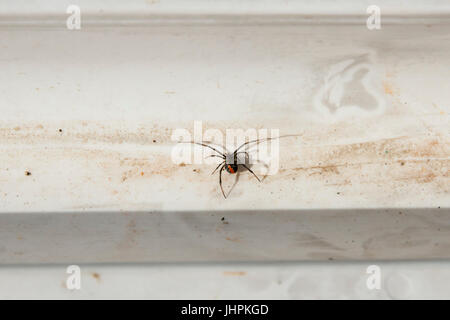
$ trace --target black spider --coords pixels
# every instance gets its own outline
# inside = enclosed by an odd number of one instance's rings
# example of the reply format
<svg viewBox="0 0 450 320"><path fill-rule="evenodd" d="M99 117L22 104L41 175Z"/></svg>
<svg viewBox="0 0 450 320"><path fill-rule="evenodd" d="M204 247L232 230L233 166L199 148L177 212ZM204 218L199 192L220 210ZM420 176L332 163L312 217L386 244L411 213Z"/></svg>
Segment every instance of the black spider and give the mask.
<svg viewBox="0 0 450 320"><path fill-rule="evenodd" d="M234 174L238 172L240 166L244 167L248 171L253 174L258 181L261 182L257 175L244 163L238 163L238 154L246 154L247 160L249 157L248 153L245 151L238 152L241 148L251 143L258 143L265 140L270 140L274 138L268 138L264 139L260 139L249 141L245 143L240 146L232 153L224 153L219 151L215 148L207 144L196 142L186 142L195 144L209 148L218 153L219 154L213 154L208 157L218 157L223 159L223 162L219 163L219 164L212 173L212 176L219 168L219 183L224 199L226 196L222 186L222 173L224 169L230 174Z"/></svg>

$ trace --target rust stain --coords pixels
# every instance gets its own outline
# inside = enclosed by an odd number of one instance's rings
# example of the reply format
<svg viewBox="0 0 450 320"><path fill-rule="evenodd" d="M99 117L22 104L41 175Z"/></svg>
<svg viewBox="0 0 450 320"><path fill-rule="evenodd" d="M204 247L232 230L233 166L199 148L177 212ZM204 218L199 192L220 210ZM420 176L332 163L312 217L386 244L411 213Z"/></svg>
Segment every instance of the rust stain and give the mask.
<svg viewBox="0 0 450 320"><path fill-rule="evenodd" d="M387 94L392 95L394 94L394 90L391 84L385 81L383 83L384 92Z"/></svg>
<svg viewBox="0 0 450 320"><path fill-rule="evenodd" d="M408 181L418 184L434 183L440 191L448 192L448 182L450 162L450 144L446 137L437 136L430 138L426 137L414 138L404 136L395 138L339 145L331 145L313 146L304 151L305 157L296 161L306 165L300 166L286 167L280 168L278 176L271 176L270 180L280 179L285 176L298 178L302 176L321 180L323 184L329 186L352 185L356 183L382 184L401 183Z"/></svg>
<svg viewBox="0 0 450 320"><path fill-rule="evenodd" d="M320 174L318 175L327 174L339 174L338 166L336 165L329 165L325 166L313 166L308 168L308 170L315 170L311 173L308 175L312 176L310 175ZM301 168L297 168L298 171ZM318 169L316 170L313 169Z"/></svg>
<svg viewBox="0 0 450 320"><path fill-rule="evenodd" d="M94 272L90 274L92 275L92 276L98 283L101 282L101 275L98 273Z"/></svg>
<svg viewBox="0 0 450 320"><path fill-rule="evenodd" d="M346 179L341 182L337 183L328 183L325 185L330 186L343 186L352 185L352 181L350 179Z"/></svg>
<svg viewBox="0 0 450 320"><path fill-rule="evenodd" d="M119 164L122 170L125 169L121 175L121 181L124 182L130 179L145 176L150 178L155 175L163 176L168 178L172 176L174 172L182 168L178 165L174 164L169 160L169 162L166 155L154 155L150 158L134 158L130 157L124 158L119 161ZM109 161L107 162L103 162L102 165L113 175L117 171L117 167Z"/></svg>
<svg viewBox="0 0 450 320"><path fill-rule="evenodd" d="M230 237L226 237L225 239L229 241L235 242L239 242L240 239L237 237L232 237L234 238Z"/></svg>
<svg viewBox="0 0 450 320"><path fill-rule="evenodd" d="M292 149L291 158L280 160L282 167L276 175L267 177L265 184L280 179L314 182L324 186L350 186L360 183L379 185L386 185L392 190L399 185L412 184L431 184L439 192L448 192L448 182L450 163L450 142L448 136L436 134L432 135L405 136L353 143L320 145L320 141L331 141L328 136L346 137L352 130L337 126L324 130L318 130L297 142L302 154ZM132 132L121 131L110 125L83 121L82 123L59 123L54 125L48 124L20 124L20 130L15 130L15 126L0 128L0 140L5 144L18 142L37 145L54 141L61 144L55 151L53 161L64 159L75 159L78 164L85 162L96 166L99 177L83 177L91 183L107 184L111 188L108 192L119 196L129 191L129 185L135 183L151 183L153 179L161 177L175 179L180 176L182 181L195 184L200 184L207 181L211 187L211 194L217 195L217 182L209 175L209 169L184 163L173 164L167 150L161 151L158 147L172 144L170 137L172 129L168 127L151 126L139 128ZM30 150L9 150L8 157L29 157ZM111 148L124 143L137 145L135 153ZM91 149L87 149L80 142L88 142ZM64 128L64 135L58 133L58 128ZM114 184L121 181L125 183L119 186ZM153 148L140 150L140 146ZM239 190L234 190L234 196L238 195ZM153 145L158 138L158 146ZM79 142L79 147L72 147ZM35 159L41 159L36 154ZM63 144L70 143L70 147Z"/></svg>

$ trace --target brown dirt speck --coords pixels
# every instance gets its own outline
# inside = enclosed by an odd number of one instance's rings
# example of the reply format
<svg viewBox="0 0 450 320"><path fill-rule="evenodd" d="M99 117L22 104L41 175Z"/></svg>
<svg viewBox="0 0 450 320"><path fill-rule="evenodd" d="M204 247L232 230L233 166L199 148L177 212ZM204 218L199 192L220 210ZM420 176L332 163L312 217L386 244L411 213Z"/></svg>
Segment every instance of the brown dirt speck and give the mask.
<svg viewBox="0 0 450 320"><path fill-rule="evenodd" d="M383 84L384 92L387 94L392 95L394 94L394 90L391 84L387 82L384 82Z"/></svg>
<svg viewBox="0 0 450 320"><path fill-rule="evenodd" d="M94 272L91 274L93 278L97 280L97 282L100 282L101 281L101 277L99 273Z"/></svg>
<svg viewBox="0 0 450 320"><path fill-rule="evenodd" d="M31 172L29 171L25 171L25 175L28 176L32 175L31 174Z"/></svg>

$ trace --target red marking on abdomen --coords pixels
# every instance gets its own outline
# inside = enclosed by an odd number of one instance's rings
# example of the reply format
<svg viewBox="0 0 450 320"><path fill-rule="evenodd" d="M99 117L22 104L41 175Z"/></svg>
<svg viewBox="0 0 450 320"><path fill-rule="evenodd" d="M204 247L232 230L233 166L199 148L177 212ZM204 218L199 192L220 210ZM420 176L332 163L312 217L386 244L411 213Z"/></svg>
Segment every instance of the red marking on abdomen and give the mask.
<svg viewBox="0 0 450 320"><path fill-rule="evenodd" d="M235 172L231 166L232 165L228 165L229 172L231 173L235 173Z"/></svg>

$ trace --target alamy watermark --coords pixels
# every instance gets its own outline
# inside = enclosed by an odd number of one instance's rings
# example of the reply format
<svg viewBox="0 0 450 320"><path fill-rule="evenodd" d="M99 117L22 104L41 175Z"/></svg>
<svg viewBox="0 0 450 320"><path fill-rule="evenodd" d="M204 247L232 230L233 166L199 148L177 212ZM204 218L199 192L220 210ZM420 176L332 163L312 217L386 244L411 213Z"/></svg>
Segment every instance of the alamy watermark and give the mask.
<svg viewBox="0 0 450 320"><path fill-rule="evenodd" d="M172 141L179 143L173 147L171 156L172 162L176 164L212 164L217 163L217 156L221 153L225 155L228 163L235 161L239 164L259 164L259 170L261 174L268 175L272 175L277 173L279 169L280 156L279 139L279 129L257 129L253 128L247 129L226 129L225 135L220 129L208 129L203 132L203 125L201 121L194 121L193 133L184 128L175 129L172 133L171 137ZM194 143L202 143L211 147L200 146ZM237 153L236 159L232 156Z"/></svg>
<svg viewBox="0 0 450 320"><path fill-rule="evenodd" d="M71 265L67 267L66 272L69 275L66 280L66 288L70 290L80 290L81 288L81 270L79 266L77 265Z"/></svg>
<svg viewBox="0 0 450 320"><path fill-rule="evenodd" d="M69 5L66 10L66 13L71 15L67 18L66 23L67 29L72 30L80 30L81 28L81 10L79 6L75 5Z"/></svg>
<svg viewBox="0 0 450 320"><path fill-rule="evenodd" d="M367 28L370 30L377 30L381 29L381 8L375 5L370 5L367 9L366 11L369 16L366 22Z"/></svg>
<svg viewBox="0 0 450 320"><path fill-rule="evenodd" d="M379 266L377 265L371 265L367 267L366 272L369 275L366 281L366 285L369 290L380 290L381 286L381 270Z"/></svg>

